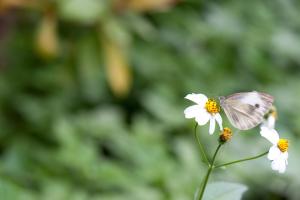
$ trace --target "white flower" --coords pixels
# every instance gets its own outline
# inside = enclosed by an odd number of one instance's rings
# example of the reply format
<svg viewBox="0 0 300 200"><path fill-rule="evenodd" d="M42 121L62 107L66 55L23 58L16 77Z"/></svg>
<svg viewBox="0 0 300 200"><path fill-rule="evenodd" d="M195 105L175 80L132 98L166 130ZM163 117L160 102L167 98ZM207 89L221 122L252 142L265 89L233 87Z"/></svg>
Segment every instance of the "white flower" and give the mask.
<svg viewBox="0 0 300 200"><path fill-rule="evenodd" d="M271 166L273 170L279 171L279 173L284 173L288 164L288 151L287 153L288 147L288 140L284 139L280 139L278 134L276 130L265 127L261 127L261 129L260 134L272 143L273 145L270 149L268 155L268 159L272 161Z"/></svg>
<svg viewBox="0 0 300 200"><path fill-rule="evenodd" d="M219 113L219 107L216 101L212 99L208 99L204 94L197 94L191 93L193 94L188 94L185 98L192 101L196 103L196 105L190 106L184 110L185 118L195 118L196 122L201 126L206 124L209 120L210 121L209 132L209 134L213 134L215 129L215 122L216 120L220 128L220 130L223 130L222 123L222 119L220 114Z"/></svg>

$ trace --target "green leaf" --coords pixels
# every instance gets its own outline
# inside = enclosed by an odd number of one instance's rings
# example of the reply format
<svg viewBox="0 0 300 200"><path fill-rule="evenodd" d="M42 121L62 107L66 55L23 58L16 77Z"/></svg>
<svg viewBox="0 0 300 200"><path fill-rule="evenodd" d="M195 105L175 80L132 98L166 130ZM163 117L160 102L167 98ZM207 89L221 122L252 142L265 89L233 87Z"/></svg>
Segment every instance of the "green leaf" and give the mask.
<svg viewBox="0 0 300 200"><path fill-rule="evenodd" d="M6 199L16 199L18 195L18 191L16 187L14 185L6 183L7 182L0 182L0 194L1 198Z"/></svg>
<svg viewBox="0 0 300 200"><path fill-rule="evenodd" d="M206 200L239 200L242 198L242 194L247 190L247 187L244 185L235 183L225 182L216 182L208 185L205 191L203 199Z"/></svg>
<svg viewBox="0 0 300 200"><path fill-rule="evenodd" d="M18 186L11 182L5 180L0 180L0 199L11 200L35 200L35 197L29 192L24 190ZM0 178L2 179L2 177Z"/></svg>
<svg viewBox="0 0 300 200"><path fill-rule="evenodd" d="M94 23L101 17L105 10L106 2L107 1L91 0L84 0L86 1L78 0L61 0L63 1L58 1L59 5L58 7L59 9L60 16L65 19L77 22L86 23Z"/></svg>

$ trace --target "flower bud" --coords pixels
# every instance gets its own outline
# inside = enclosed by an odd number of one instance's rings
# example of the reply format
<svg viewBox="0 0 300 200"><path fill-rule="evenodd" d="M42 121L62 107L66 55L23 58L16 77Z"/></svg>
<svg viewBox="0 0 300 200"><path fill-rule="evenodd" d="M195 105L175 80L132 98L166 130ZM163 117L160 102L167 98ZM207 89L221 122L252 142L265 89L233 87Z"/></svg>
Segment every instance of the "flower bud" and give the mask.
<svg viewBox="0 0 300 200"><path fill-rule="evenodd" d="M232 130L230 128L226 127L225 127L221 133L219 139L220 142L223 143L224 143L231 139L232 135Z"/></svg>

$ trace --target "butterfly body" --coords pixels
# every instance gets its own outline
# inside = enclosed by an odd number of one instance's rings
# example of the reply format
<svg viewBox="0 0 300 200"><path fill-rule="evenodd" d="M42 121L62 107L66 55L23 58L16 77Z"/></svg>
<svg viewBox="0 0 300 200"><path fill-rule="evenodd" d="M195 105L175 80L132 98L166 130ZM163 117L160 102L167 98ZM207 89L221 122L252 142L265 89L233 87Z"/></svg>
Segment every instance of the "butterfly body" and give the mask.
<svg viewBox="0 0 300 200"><path fill-rule="evenodd" d="M220 97L220 104L232 125L237 128L241 130L247 130L252 128L256 126L262 122L265 114L269 111L271 107L273 102L273 98L271 95L264 93L254 91L252 92L245 92L237 93L230 95L226 97Z"/></svg>

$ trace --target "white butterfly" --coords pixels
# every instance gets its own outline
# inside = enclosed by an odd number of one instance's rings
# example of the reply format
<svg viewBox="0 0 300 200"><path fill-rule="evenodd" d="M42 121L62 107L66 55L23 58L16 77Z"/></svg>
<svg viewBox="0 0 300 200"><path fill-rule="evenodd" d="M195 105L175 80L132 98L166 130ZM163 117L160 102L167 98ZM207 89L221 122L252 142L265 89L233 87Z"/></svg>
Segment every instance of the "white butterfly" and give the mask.
<svg viewBox="0 0 300 200"><path fill-rule="evenodd" d="M256 126L261 123L262 123L264 115L269 111L272 105L274 99L271 95L264 93L254 91L252 92L247 92L237 93L230 95L226 97L219 97L221 106L225 112L226 115L233 126L241 130L247 130L252 128Z"/></svg>

